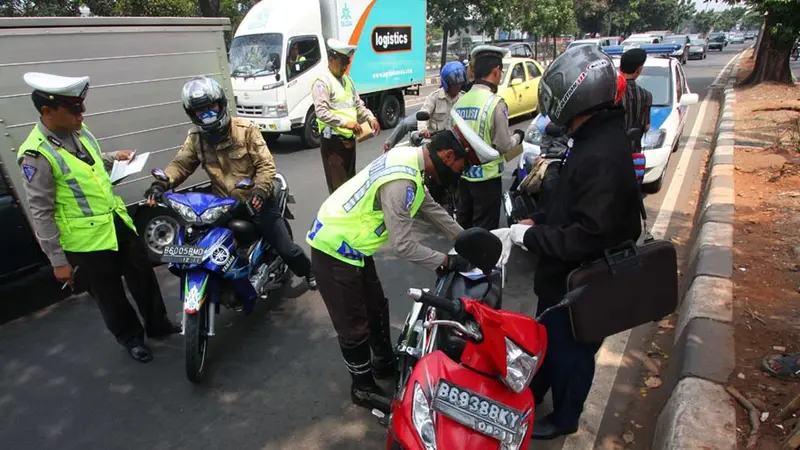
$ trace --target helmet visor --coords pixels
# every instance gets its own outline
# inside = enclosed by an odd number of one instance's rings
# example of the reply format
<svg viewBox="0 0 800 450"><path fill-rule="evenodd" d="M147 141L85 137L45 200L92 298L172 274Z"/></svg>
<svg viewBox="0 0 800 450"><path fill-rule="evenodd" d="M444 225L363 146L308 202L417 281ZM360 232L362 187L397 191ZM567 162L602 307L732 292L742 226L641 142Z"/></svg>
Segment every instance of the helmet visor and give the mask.
<svg viewBox="0 0 800 450"><path fill-rule="evenodd" d="M462 70L457 71L453 71L449 73L445 77L445 81L448 86L457 85L461 85L466 84L467 81L466 76L466 72Z"/></svg>

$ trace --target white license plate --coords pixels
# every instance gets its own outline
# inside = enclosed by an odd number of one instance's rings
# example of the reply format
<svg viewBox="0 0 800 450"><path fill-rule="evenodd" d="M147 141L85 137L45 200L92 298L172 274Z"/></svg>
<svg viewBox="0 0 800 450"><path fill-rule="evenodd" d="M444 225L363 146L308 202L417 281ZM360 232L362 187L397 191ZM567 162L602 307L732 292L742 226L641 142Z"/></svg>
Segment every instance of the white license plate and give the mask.
<svg viewBox="0 0 800 450"><path fill-rule="evenodd" d="M520 432L520 427L524 414L520 411L497 402L487 397L470 390L451 383L441 379L437 386L432 408L436 411L454 420L459 423L483 434L494 438L502 442L510 442L515 439Z"/></svg>
<svg viewBox="0 0 800 450"><path fill-rule="evenodd" d="M201 247L184 245L168 245L164 247L161 257L161 261L167 263L190 264L198 264L202 262L205 249Z"/></svg>

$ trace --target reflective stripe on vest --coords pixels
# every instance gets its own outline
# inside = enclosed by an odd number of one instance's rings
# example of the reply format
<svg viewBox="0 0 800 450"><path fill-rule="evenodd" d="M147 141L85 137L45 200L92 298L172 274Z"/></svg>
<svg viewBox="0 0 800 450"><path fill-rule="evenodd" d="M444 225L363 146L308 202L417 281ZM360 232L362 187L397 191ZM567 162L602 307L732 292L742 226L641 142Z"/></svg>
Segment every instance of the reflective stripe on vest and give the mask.
<svg viewBox="0 0 800 450"><path fill-rule="evenodd" d="M490 91L483 89L473 89L461 97L454 107L456 111L487 144L492 145L492 123L495 109L501 98ZM501 177L504 169L504 157L500 155L498 159L482 165L472 166L464 172L462 178L472 182L483 181Z"/></svg>
<svg viewBox="0 0 800 450"><path fill-rule="evenodd" d="M411 147L398 147L380 156L338 189L323 203L305 239L311 247L348 264L363 267L365 258L373 255L389 239L382 211L374 209L375 200L380 187L389 182L401 179L412 181L415 187L406 190L406 206L412 218L416 215L425 196L423 174L419 167L419 149Z"/></svg>
<svg viewBox="0 0 800 450"><path fill-rule="evenodd" d="M346 75L342 76L343 85L329 72L325 78L317 81L323 81L327 85L330 98L330 111L338 118L345 121L357 121L358 117L357 114L356 103L354 99L354 88L352 80ZM347 128L330 125L317 118L317 123L320 133L323 133L325 128L330 127L333 132L347 139L351 138L354 134L353 130Z"/></svg>
<svg viewBox="0 0 800 450"><path fill-rule="evenodd" d="M80 209L84 216L89 217L94 215L85 193L75 178L67 178L65 181L71 190L76 201ZM70 174L71 170L64 158L53 148L47 140L46 140L41 143L41 148L45 150L57 163L61 172L62 176L66 176ZM97 156L91 155L95 158Z"/></svg>

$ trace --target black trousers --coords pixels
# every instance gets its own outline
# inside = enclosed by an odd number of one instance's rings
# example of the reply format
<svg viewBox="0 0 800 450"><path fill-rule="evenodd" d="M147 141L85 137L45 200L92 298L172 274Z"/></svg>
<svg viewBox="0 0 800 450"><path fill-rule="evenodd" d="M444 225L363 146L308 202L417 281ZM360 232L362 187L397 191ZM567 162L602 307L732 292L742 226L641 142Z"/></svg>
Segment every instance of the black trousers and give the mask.
<svg viewBox="0 0 800 450"><path fill-rule="evenodd" d="M459 183L459 202L457 216L457 222L465 229L476 227L492 230L499 228L502 203L502 177L478 182L471 182L461 179Z"/></svg>
<svg viewBox="0 0 800 450"><path fill-rule="evenodd" d="M595 355L600 348L600 344L590 345L576 342L573 335L567 307L552 311L543 320L543 324L547 330L548 346L542 366L535 376L531 386L535 399L540 400L548 390L552 390L554 411L546 417L556 426L563 429L577 428L581 414L592 385L595 369Z"/></svg>
<svg viewBox="0 0 800 450"><path fill-rule="evenodd" d="M384 333L389 335L388 321L386 321L386 329L372 330L371 324L379 323L382 316L388 313L388 303L376 271L373 257L366 258L364 267L358 267L348 264L312 248L312 264L319 291L327 308L340 342L343 346L353 347L365 342L373 333L375 338Z"/></svg>
<svg viewBox="0 0 800 450"><path fill-rule="evenodd" d="M296 275L301 277L305 277L309 275L311 270L311 262L300 246L295 243L290 234L286 220L282 215L276 198L273 196L265 200L259 215L259 221L258 225L265 241L271 245L286 262L292 272Z"/></svg>
<svg viewBox="0 0 800 450"><path fill-rule="evenodd" d="M356 174L356 139L344 139L334 134L331 138L320 138L320 148L324 171L329 191L331 194L343 184Z"/></svg>
<svg viewBox="0 0 800 450"><path fill-rule="evenodd" d="M96 301L108 329L120 344L127 346L142 344L146 335L161 335L171 326L156 277L144 246L138 236L116 216L115 223L119 251L99 251L82 253L66 252L66 256L75 271L76 283L86 285L90 294ZM129 291L138 308L139 313L144 321L143 328L135 311L129 302L122 281L123 276Z"/></svg>

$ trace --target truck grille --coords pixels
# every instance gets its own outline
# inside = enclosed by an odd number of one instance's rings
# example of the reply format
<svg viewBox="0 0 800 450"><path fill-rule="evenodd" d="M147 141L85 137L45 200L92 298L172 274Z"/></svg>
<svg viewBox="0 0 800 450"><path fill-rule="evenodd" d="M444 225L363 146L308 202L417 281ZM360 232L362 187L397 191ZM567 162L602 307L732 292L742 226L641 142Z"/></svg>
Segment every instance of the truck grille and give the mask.
<svg viewBox="0 0 800 450"><path fill-rule="evenodd" d="M243 105L237 104L237 114L241 116L255 116L259 117L263 116L264 109L262 105Z"/></svg>

